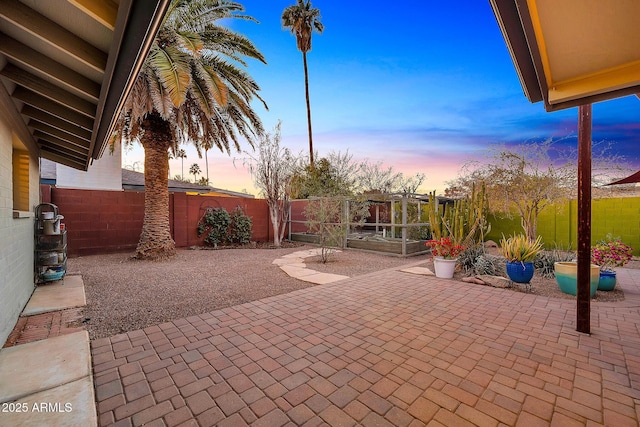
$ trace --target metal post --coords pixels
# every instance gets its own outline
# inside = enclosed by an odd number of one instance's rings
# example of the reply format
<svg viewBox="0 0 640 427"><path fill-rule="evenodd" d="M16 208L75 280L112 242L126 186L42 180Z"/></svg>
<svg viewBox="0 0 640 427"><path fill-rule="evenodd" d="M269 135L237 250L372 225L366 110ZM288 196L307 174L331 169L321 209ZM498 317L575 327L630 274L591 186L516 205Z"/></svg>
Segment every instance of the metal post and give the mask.
<svg viewBox="0 0 640 427"><path fill-rule="evenodd" d="M592 150L592 108L589 104L579 106L578 139L578 228L577 232L578 240L577 273L577 332L590 333L590 281L591 235L591 172Z"/></svg>
<svg viewBox="0 0 640 427"><path fill-rule="evenodd" d="M406 252L407 229L407 196L403 194L402 201L402 227L401 231L402 241L402 255L406 257L407 251Z"/></svg>
<svg viewBox="0 0 640 427"><path fill-rule="evenodd" d="M394 238L395 238L395 200L392 196L391 201L391 236L389 237Z"/></svg>

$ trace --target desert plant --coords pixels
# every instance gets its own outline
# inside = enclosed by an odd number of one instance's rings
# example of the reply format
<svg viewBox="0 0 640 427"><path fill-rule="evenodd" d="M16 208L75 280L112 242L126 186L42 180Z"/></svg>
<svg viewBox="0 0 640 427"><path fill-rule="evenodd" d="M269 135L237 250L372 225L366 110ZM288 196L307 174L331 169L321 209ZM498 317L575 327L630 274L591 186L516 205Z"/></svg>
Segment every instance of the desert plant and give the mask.
<svg viewBox="0 0 640 427"><path fill-rule="evenodd" d="M429 222L433 239L439 239L442 237L449 237L458 244L463 245L471 245L475 242L482 242L485 236L490 230L490 225L485 218L488 212L487 199L483 184L477 192L474 185L470 195L461 199L455 200L453 204L446 204L443 209L443 212L439 212L439 206L434 192L429 194Z"/></svg>
<svg viewBox="0 0 640 427"><path fill-rule="evenodd" d="M518 235L514 235L507 238L503 235L500 244L503 256L510 262L532 262L543 249L541 236L538 236L535 241L530 241L523 233Z"/></svg>
<svg viewBox="0 0 640 427"><path fill-rule="evenodd" d="M198 225L198 238L205 234L206 236L204 242L212 246L217 247L218 245L227 241L228 227L231 222L231 218L228 212L222 208L207 208Z"/></svg>
<svg viewBox="0 0 640 427"><path fill-rule="evenodd" d="M534 261L534 265L542 277L553 279L555 276L554 264L557 262L565 262L574 261L576 257L575 252L568 250L563 250L560 248L556 248L552 250L541 251L536 257Z"/></svg>
<svg viewBox="0 0 640 427"><path fill-rule="evenodd" d="M247 244L251 241L252 231L252 221L250 217L245 214L240 206L238 205L230 215L230 220L231 220L228 231L228 238L230 242L237 243L242 245Z"/></svg>
<svg viewBox="0 0 640 427"><path fill-rule="evenodd" d="M477 259L485 254L485 250L484 245L480 244L476 244L468 247L459 255L458 260L459 265L461 266L465 274L469 275L476 274L475 265Z"/></svg>
<svg viewBox="0 0 640 427"><path fill-rule="evenodd" d="M505 267L506 265L504 257L487 254L477 257L474 264L474 271L476 275L484 275L501 276L505 276L506 272Z"/></svg>

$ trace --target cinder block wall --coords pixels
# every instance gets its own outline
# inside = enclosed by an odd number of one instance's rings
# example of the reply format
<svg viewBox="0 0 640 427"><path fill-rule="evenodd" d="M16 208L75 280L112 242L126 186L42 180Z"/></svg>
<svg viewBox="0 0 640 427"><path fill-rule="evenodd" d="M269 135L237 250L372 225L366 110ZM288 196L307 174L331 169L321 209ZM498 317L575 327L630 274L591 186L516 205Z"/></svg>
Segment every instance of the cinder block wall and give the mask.
<svg viewBox="0 0 640 427"><path fill-rule="evenodd" d="M41 192L46 195L50 193L50 201L58 206L60 212L63 216L67 233L68 255L75 256L134 250L138 242L142 227L144 215L144 192L83 190L53 188L44 185ZM221 207L230 212L238 206L253 220L253 241L268 241L273 237L266 201L262 199L249 199L230 197L216 197L187 195L183 193L170 193L170 222L172 234L178 248L203 244L204 237L197 237L197 224L208 207Z"/></svg>
<svg viewBox="0 0 640 427"><path fill-rule="evenodd" d="M640 255L640 198L618 198L596 199L592 200L592 231L591 238L593 243L604 238L610 233L614 237L620 237L622 241L634 248L634 255ZM540 214L538 220L538 234L542 236L547 248L552 249L556 244L562 248L577 249L577 217L578 213L576 200L568 200L547 207ZM514 233L522 233L519 216L515 214L508 218L492 215L488 218L493 228L487 238L498 242L503 234L507 236Z"/></svg>
<svg viewBox="0 0 640 427"><path fill-rule="evenodd" d="M14 218L13 183L13 169L12 154L15 140L16 145L22 144L16 138L4 117L0 113L0 233L2 240L0 247L0 346L5 342L7 338L34 289L34 221L33 210L39 202L39 160L32 153L28 155L28 170L23 178L28 179L28 200L26 210L21 213L19 218Z"/></svg>

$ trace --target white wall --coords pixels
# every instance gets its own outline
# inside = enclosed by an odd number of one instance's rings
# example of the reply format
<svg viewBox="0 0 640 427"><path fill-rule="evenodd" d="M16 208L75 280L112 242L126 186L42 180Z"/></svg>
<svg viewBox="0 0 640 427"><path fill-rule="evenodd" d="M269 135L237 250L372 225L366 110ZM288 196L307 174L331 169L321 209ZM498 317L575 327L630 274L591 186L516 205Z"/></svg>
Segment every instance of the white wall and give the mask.
<svg viewBox="0 0 640 427"><path fill-rule="evenodd" d="M22 214L23 218L14 218L13 203L12 162L13 136L8 124L0 114L0 235L2 239L0 246L0 347L4 344L34 289L34 221L33 212L39 201L39 178L38 159L31 156L30 160L29 183L29 196L30 212Z"/></svg>
<svg viewBox="0 0 640 427"><path fill-rule="evenodd" d="M92 189L101 190L122 190L121 153L121 148L119 142L114 148L113 154L110 154L108 146L102 157L91 164L86 172L77 170L60 164L56 164L56 186L60 188Z"/></svg>

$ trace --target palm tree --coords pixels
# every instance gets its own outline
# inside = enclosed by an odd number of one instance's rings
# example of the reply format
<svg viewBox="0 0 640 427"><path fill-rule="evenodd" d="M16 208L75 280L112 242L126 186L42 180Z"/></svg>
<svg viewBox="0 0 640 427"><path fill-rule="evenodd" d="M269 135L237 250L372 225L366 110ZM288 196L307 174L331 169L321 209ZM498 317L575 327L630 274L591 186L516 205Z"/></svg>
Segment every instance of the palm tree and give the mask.
<svg viewBox="0 0 640 427"><path fill-rule="evenodd" d="M181 175L183 178L184 180L184 159L187 157L186 152L184 149L178 149L176 154L176 158L180 158L181 160Z"/></svg>
<svg viewBox="0 0 640 427"><path fill-rule="evenodd" d="M310 165L313 169L314 161L312 135L311 114L309 96L308 73L306 53L311 50L311 41L313 29L322 34L324 27L320 20L320 11L316 8L312 8L310 0L297 0L297 4L287 7L283 12L281 19L284 28L290 28L291 33L296 36L298 50L302 51L305 80L305 89L308 125L310 160Z"/></svg>
<svg viewBox="0 0 640 427"><path fill-rule="evenodd" d="M201 169L197 163L195 163L191 165L189 171L190 174L194 175L194 182L198 183L197 182L197 175L201 173Z"/></svg>
<svg viewBox="0 0 640 427"><path fill-rule="evenodd" d="M138 139L145 150L145 212L142 230L136 253L137 258L163 258L174 254L175 244L170 234L169 219L169 200L167 174L169 150L175 151L182 142L193 142L197 148L207 141L222 151L230 152L230 145L240 151L239 138L244 137L252 146L252 138L264 134L262 123L250 104L254 96L267 106L258 94L259 86L244 70L246 59L253 58L265 63L264 57L246 37L219 25L220 20L234 18L254 20L241 13L245 10L241 4L227 0L173 0L148 56L125 103L122 115L115 132L115 138L123 139L128 144Z"/></svg>

